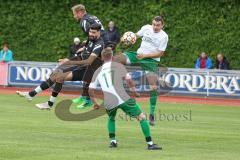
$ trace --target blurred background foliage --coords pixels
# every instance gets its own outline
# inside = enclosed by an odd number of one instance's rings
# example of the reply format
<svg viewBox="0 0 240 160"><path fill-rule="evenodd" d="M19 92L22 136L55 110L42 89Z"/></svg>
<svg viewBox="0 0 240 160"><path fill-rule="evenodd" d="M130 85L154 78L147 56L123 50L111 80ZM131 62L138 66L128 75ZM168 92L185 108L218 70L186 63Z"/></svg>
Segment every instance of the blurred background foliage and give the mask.
<svg viewBox="0 0 240 160"><path fill-rule="evenodd" d="M44 61L55 61L68 55L69 46L72 42L74 37L79 36L83 41L86 37L81 30L78 23L73 19L71 7L76 4L81 3L85 5L89 13L97 16L102 22L106 28L109 20L114 20L121 33L128 31L132 31L137 32L143 25L151 23L152 18L156 15L160 15L164 16L165 22L164 30L168 33L169 37L168 47L165 56L161 59L161 63L168 67L187 67L192 68L199 53L203 51L207 52L214 62L218 52L222 51L229 60L233 69L240 69L240 1L236 0L142 0L64 0L34 0L30 1L26 0L0 0L0 42L2 43L6 41L10 43L10 48L14 53L15 60ZM138 48L140 41L130 49L135 50Z"/></svg>

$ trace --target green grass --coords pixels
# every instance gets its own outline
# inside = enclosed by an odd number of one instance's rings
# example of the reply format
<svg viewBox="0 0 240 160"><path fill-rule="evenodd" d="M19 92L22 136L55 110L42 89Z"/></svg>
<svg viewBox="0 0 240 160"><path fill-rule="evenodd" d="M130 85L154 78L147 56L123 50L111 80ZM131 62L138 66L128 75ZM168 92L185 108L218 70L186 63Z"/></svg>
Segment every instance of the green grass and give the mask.
<svg viewBox="0 0 240 160"><path fill-rule="evenodd" d="M161 119L156 122L156 126L151 128L152 135L156 144L160 144L165 148L161 151L147 151L143 135L138 124L135 120L131 121L122 120L118 115L116 124L117 130L117 137L119 145L119 149L108 149L109 142L106 125L107 119L106 115L90 121L82 122L67 122L59 120L55 115L54 111L41 111L33 107L35 103L47 101L48 97L38 97L31 102L27 102L22 98L12 95L0 95L0 160L6 160L10 159L27 160L76 160L115 159L119 160L123 159L140 160L144 159L157 160L163 160L167 159L172 160L204 160L202 159L216 160L235 160L240 158L240 107L221 107L206 105L198 105L166 103L161 103L159 106L161 113L168 114L181 115L185 114L188 119L183 118L179 121L169 121ZM143 110L149 113L148 103L141 103ZM189 118L189 113L191 109L191 121Z"/></svg>

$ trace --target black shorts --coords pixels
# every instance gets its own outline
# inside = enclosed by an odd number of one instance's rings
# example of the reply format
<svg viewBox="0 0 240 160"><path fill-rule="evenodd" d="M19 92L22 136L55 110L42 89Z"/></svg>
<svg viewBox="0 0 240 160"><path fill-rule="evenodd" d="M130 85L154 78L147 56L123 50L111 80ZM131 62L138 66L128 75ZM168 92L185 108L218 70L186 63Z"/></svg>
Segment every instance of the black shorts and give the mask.
<svg viewBox="0 0 240 160"><path fill-rule="evenodd" d="M69 65L63 64L58 66L54 69L57 70L61 70L63 73L67 72L72 71L79 68L81 66L77 65ZM78 61L82 59L79 57L73 57L69 60L74 61Z"/></svg>
<svg viewBox="0 0 240 160"><path fill-rule="evenodd" d="M86 66L84 67L79 67L73 70L72 73L72 81L82 81L87 68Z"/></svg>
<svg viewBox="0 0 240 160"><path fill-rule="evenodd" d="M89 67L84 67L78 68L73 70L72 72L73 78L72 76L72 81L83 81L89 83L90 83L93 76L95 70L93 70L91 66L87 66Z"/></svg>
<svg viewBox="0 0 240 160"><path fill-rule="evenodd" d="M91 81L95 71L102 65L102 62L98 61L100 62L94 61L94 63L92 65L84 66L74 69L72 72L73 78L72 76L72 81L83 81L89 83L91 83Z"/></svg>
<svg viewBox="0 0 240 160"><path fill-rule="evenodd" d="M94 72L101 66L101 63L97 63L96 65L96 63L93 65L83 66L73 70L72 72L73 78L72 76L72 81L85 81L83 82L91 83Z"/></svg>

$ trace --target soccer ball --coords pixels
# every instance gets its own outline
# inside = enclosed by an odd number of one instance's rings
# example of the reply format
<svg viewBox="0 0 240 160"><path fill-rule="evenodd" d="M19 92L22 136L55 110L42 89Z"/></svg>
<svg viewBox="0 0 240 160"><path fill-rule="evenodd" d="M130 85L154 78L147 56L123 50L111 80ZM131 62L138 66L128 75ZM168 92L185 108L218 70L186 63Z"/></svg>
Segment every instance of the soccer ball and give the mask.
<svg viewBox="0 0 240 160"><path fill-rule="evenodd" d="M128 45L132 45L136 42L137 38L135 34L136 33L134 33L130 31L126 32L125 32L122 37L121 40L121 42L125 45L130 46Z"/></svg>

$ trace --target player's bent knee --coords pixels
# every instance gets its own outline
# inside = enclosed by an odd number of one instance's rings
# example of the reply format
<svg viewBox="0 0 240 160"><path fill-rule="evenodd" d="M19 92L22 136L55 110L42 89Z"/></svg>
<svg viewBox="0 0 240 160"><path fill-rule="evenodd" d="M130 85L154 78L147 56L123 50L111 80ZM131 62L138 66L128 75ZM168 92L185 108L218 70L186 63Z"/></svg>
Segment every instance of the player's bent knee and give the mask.
<svg viewBox="0 0 240 160"><path fill-rule="evenodd" d="M63 83L65 78L63 75L58 75L56 78L56 82L61 83Z"/></svg>
<svg viewBox="0 0 240 160"><path fill-rule="evenodd" d="M143 113L142 113L136 118L140 121L147 119L146 118L145 114Z"/></svg>
<svg viewBox="0 0 240 160"><path fill-rule="evenodd" d="M73 79L73 75L72 72L66 75L68 76L65 76L64 81L71 81Z"/></svg>
<svg viewBox="0 0 240 160"><path fill-rule="evenodd" d="M157 85L152 85L150 86L151 90L156 91L157 89Z"/></svg>

